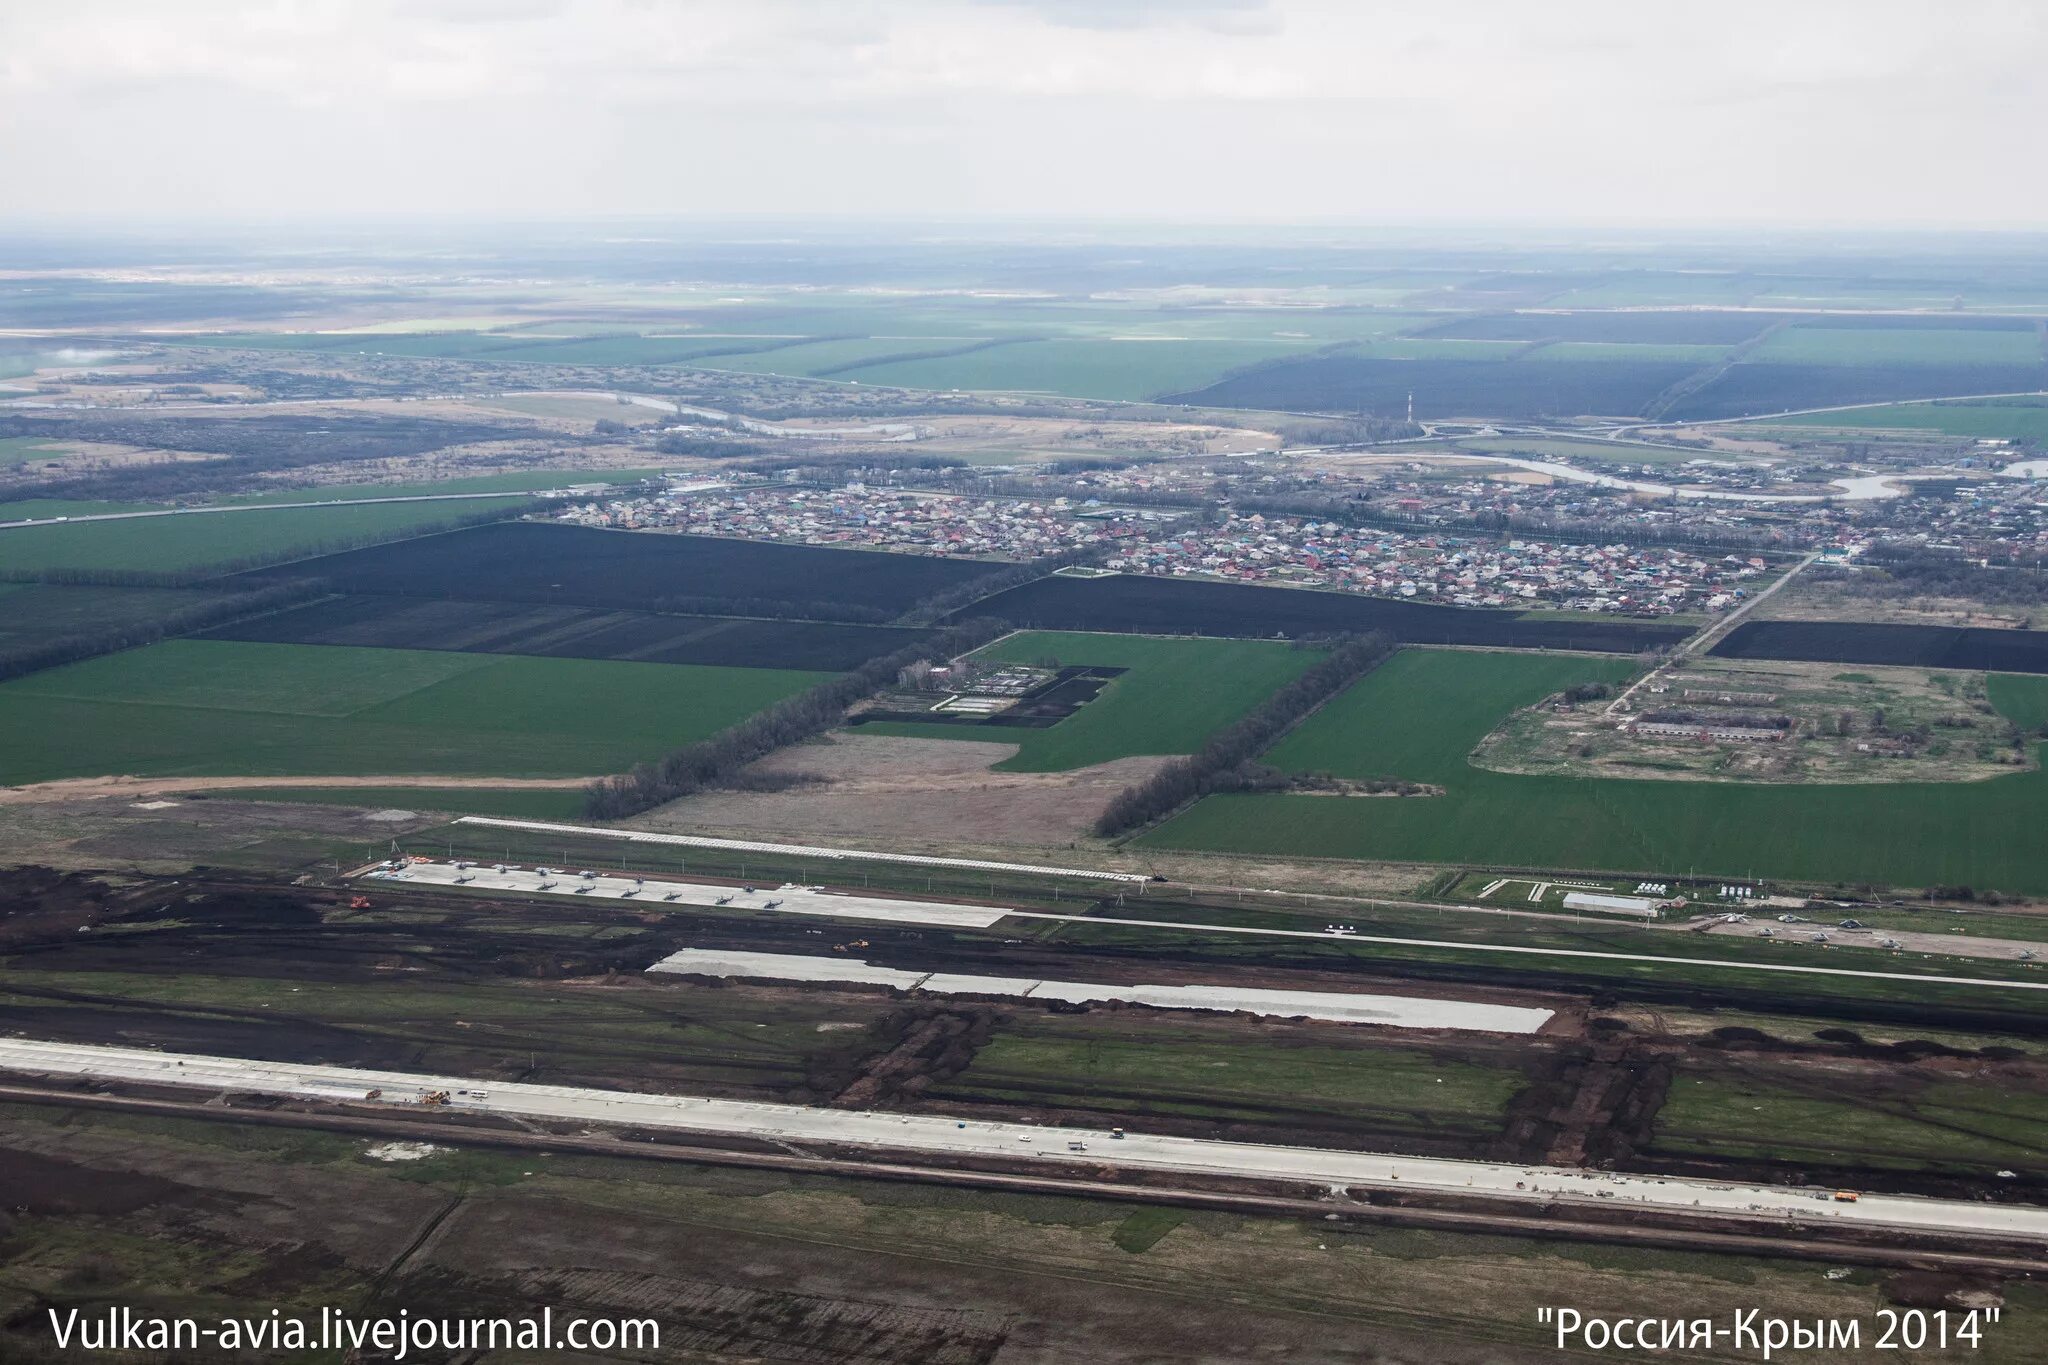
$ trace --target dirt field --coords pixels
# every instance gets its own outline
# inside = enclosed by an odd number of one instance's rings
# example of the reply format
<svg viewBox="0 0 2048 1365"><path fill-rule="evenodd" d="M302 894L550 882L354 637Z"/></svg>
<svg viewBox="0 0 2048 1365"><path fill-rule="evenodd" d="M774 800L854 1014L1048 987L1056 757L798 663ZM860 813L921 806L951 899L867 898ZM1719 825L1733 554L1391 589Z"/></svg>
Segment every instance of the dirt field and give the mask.
<svg viewBox="0 0 2048 1365"><path fill-rule="evenodd" d="M1896 596L1869 596L1848 592L1849 583L1806 574L1757 608L1758 619L1860 621L1966 627L2039 629L2048 622L2048 611L2015 604L1996 604L1970 599L1904 592Z"/></svg>
<svg viewBox="0 0 2048 1365"><path fill-rule="evenodd" d="M809 780L779 792L717 792L686 798L636 822L653 829L748 831L782 839L797 831L809 836L867 839L889 848L912 850L970 837L979 842L1054 847L1082 840L1099 811L1119 790L1150 775L1169 759L1137 756L1066 773L996 773L988 768L1016 753L1016 745L976 741L836 734L826 739L779 751L754 766L754 774Z"/></svg>
<svg viewBox="0 0 2048 1365"><path fill-rule="evenodd" d="M176 874L200 863L281 871L325 859L360 856L367 846L445 822L446 815L412 815L392 820L390 812L340 806L275 804L229 799L178 800L165 805L139 794L130 800L51 800L0 807L0 862L41 864L64 869L131 869Z"/></svg>

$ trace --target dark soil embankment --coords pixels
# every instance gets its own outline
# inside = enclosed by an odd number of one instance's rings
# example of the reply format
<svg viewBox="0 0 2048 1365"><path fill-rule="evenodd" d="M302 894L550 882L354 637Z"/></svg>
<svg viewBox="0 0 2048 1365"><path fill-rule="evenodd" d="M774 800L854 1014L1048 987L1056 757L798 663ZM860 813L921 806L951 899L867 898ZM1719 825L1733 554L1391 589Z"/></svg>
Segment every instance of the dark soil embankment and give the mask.
<svg viewBox="0 0 2048 1365"><path fill-rule="evenodd" d="M985 1010L955 1010L932 1005L912 1005L884 1020L879 1028L886 1047L862 1060L831 1101L836 1107L879 1108L916 1100L934 1083L962 1073L993 1034L995 1013Z"/></svg>

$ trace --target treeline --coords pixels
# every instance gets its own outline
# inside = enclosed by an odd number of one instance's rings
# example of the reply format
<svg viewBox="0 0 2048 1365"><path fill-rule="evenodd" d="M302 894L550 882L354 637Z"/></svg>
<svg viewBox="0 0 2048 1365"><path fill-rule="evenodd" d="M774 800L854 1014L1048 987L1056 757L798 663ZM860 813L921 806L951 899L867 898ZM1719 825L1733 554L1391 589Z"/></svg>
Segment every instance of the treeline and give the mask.
<svg viewBox="0 0 2048 1365"><path fill-rule="evenodd" d="M1397 649L1397 642L1383 631L1346 639L1323 659L1275 693L1243 719L1211 736L1195 755L1174 760L1145 781L1126 788L1110 801L1093 828L1098 837L1115 837L1154 822L1193 801L1212 793L1274 786L1273 770L1255 761L1278 738L1309 713L1379 665Z"/></svg>
<svg viewBox="0 0 2048 1365"><path fill-rule="evenodd" d="M1858 571L1832 571L1824 579L1839 584L1847 595L1863 598L1893 598L1908 594L1960 598L1998 605L2030 607L2048 606L2048 569L2021 566L1988 568L1974 561L1953 556L1929 554L1923 548L1879 545L1863 556L1863 565Z"/></svg>
<svg viewBox="0 0 2048 1365"><path fill-rule="evenodd" d="M903 626L936 625L949 615L987 597L1033 582L1063 568L1097 563L1123 547L1111 540L1059 552L1030 561L998 566L991 572L925 597L891 623Z"/></svg>
<svg viewBox="0 0 2048 1365"><path fill-rule="evenodd" d="M773 446L759 442L725 438L693 432L678 431L661 434L654 442L654 449L660 454L718 459L737 459L761 456L774 450Z"/></svg>
<svg viewBox="0 0 2048 1365"><path fill-rule="evenodd" d="M1660 419L1686 399L1702 391L1780 332L1793 325L1795 318L1780 318L1754 335L1730 348L1716 360L1683 377L1653 397L1641 411L1641 416L1653 421Z"/></svg>
<svg viewBox="0 0 2048 1365"><path fill-rule="evenodd" d="M961 356L988 349L1044 339L1033 335L992 337L953 347L938 349L908 350L856 359L813 371L811 377L820 379L871 367Z"/></svg>
<svg viewBox="0 0 2048 1365"><path fill-rule="evenodd" d="M599 779L585 789L585 814L591 818L608 820L625 818L734 779L744 767L782 747L814 737L840 724L848 707L895 680L901 670L922 659L949 658L979 647L1009 630L1004 622L974 619L921 642L872 659L854 670L786 699L706 739L677 749L656 762L640 764L626 774Z"/></svg>
<svg viewBox="0 0 2048 1365"><path fill-rule="evenodd" d="M0 681L126 649L141 647L167 638L221 625L239 618L302 602L325 593L324 585L316 582L288 582L250 592L225 594L144 620L131 621L70 635L0 647Z"/></svg>
<svg viewBox="0 0 2048 1365"><path fill-rule="evenodd" d="M925 486L916 476L922 473L961 468L968 463L959 457L926 454L912 455L895 453L879 454L871 450L819 451L815 442L807 442L808 449L786 448L780 453L733 466L736 472L790 475L797 481L832 488L851 478L892 486L900 481L919 487Z"/></svg>

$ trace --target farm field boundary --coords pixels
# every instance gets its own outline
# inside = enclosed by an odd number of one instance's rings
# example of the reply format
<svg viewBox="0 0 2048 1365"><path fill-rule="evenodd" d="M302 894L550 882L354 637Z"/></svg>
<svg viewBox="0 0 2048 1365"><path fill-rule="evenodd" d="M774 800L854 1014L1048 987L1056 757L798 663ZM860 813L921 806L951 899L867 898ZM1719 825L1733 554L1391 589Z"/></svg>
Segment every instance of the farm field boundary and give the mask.
<svg viewBox="0 0 2048 1365"><path fill-rule="evenodd" d="M839 672L913 644L925 631L848 623L649 613L503 602L355 595L332 598L205 632L200 639L349 646Z"/></svg>
<svg viewBox="0 0 2048 1365"><path fill-rule="evenodd" d="M693 536L523 523L504 523L310 560L262 574L323 578L341 593L499 601L602 609L751 614L814 615L821 619L887 621L921 600L980 578L1000 565L897 553L761 543Z"/></svg>
<svg viewBox="0 0 2048 1365"><path fill-rule="evenodd" d="M0 684L0 727L10 738L0 756L0 781L11 785L113 774L172 777L288 776L296 778L413 772L454 776L561 777L618 771L670 745L699 739L832 675L799 671L189 640L176 640L45 671Z"/></svg>
<svg viewBox="0 0 2048 1365"><path fill-rule="evenodd" d="M2048 772L2035 770L1978 782L1771 787L1505 774L1472 767L1466 756L1502 717L1573 682L1613 681L1614 668L1541 656L1410 649L1325 707L1270 754L1276 764L1352 777L1389 776L1440 785L1443 795L1366 801L1291 795L1213 795L1138 841L1142 846L1225 853L1584 869L1662 869L1670 873L1898 886L1962 885L2030 893L2048 892L2048 869L2039 856L2039 830L2048 824ZM2048 711L2048 681L2001 674L1991 700L2011 717Z"/></svg>

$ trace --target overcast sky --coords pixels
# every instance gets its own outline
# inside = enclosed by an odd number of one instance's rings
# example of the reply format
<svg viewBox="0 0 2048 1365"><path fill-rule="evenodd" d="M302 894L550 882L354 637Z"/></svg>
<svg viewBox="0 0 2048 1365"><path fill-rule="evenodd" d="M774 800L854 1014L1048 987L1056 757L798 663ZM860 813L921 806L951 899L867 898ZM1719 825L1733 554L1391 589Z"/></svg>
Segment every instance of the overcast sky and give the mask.
<svg viewBox="0 0 2048 1365"><path fill-rule="evenodd" d="M70 0L0 4L0 214L145 225L158 219L691 216L1011 217L1298 223L1517 219L1553 222L2030 226L2048 223L2039 134L2048 126L2048 4L2038 0L1547 0L411 0Z"/></svg>

